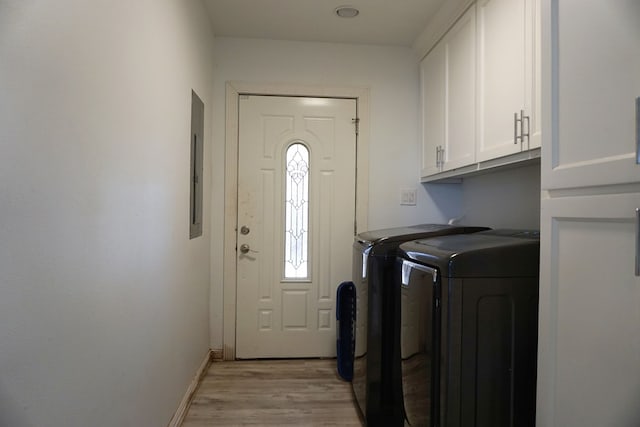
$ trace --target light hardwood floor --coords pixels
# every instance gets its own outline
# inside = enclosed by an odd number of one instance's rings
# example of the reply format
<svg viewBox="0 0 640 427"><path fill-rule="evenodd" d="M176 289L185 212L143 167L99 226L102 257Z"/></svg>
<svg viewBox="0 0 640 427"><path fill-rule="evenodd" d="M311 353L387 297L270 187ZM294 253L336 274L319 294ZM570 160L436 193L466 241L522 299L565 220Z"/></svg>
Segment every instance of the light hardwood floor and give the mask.
<svg viewBox="0 0 640 427"><path fill-rule="evenodd" d="M362 426L353 397L350 383L342 381L336 373L336 360L285 360L213 362L196 393L182 425L184 427L219 426Z"/></svg>

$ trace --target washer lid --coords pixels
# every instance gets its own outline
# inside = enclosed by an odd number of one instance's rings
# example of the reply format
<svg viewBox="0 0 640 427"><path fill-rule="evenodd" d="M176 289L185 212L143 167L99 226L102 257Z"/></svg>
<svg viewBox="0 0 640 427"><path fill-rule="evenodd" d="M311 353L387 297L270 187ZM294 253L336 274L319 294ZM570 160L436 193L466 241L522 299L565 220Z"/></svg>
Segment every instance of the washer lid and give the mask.
<svg viewBox="0 0 640 427"><path fill-rule="evenodd" d="M470 234L440 236L400 244L398 256L428 266L438 268L443 277L459 278L468 277L539 277L539 233L534 230L493 230Z"/></svg>
<svg viewBox="0 0 640 427"><path fill-rule="evenodd" d="M423 238L431 234L436 235L458 233L467 233L489 229L486 227L471 227L455 225L437 224L420 224L411 226L367 231L359 234L355 237L355 241L365 245L373 245L390 242L404 242Z"/></svg>

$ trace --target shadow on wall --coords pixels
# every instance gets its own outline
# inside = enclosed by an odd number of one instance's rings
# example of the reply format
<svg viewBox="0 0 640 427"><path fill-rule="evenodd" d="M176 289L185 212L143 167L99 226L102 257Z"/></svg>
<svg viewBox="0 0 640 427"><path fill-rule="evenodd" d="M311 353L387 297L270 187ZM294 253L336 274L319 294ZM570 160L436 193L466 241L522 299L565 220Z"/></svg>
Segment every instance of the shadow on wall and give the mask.
<svg viewBox="0 0 640 427"><path fill-rule="evenodd" d="M511 228L540 229L540 164L527 166L489 173L469 178L465 178L462 184L462 207L464 216L462 223L487 226L494 228Z"/></svg>
<svg viewBox="0 0 640 427"><path fill-rule="evenodd" d="M540 164L535 164L512 169L490 172L476 176L463 178L462 183L429 183L423 184L426 202L441 215L445 222L452 220L460 224L484 226L495 228L510 228L539 229L540 219ZM438 222L431 219L426 219L431 222Z"/></svg>
<svg viewBox="0 0 640 427"><path fill-rule="evenodd" d="M445 223L450 220L458 218L463 215L462 200L462 186L459 184L428 183L423 185L425 190L426 206L432 205L431 210L437 211L441 216L441 220L428 220L424 222L441 222ZM464 223L464 218L461 219Z"/></svg>

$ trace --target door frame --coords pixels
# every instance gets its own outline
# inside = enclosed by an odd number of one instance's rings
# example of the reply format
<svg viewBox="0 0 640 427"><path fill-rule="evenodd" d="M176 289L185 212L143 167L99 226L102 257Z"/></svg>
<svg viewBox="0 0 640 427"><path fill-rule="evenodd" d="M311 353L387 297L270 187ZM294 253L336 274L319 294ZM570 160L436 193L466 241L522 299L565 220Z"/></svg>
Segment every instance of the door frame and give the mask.
<svg viewBox="0 0 640 427"><path fill-rule="evenodd" d="M367 229L368 214L369 162L369 120L370 104L369 87L336 87L257 83L233 81L226 83L225 156L224 222L223 287L223 360L234 360L236 347L236 305L237 269L236 258L238 179L238 161L239 95L262 95L339 98L355 99L359 130L356 136L356 218L355 234Z"/></svg>

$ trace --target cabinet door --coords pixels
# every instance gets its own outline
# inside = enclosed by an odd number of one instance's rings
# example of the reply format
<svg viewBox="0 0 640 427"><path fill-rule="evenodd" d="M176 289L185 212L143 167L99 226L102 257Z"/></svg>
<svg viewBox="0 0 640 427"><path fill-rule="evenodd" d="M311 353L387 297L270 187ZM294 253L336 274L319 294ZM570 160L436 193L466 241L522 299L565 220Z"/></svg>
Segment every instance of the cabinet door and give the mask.
<svg viewBox="0 0 640 427"><path fill-rule="evenodd" d="M441 171L437 150L444 145L445 135L445 60L445 50L443 44L439 44L421 61L421 94L422 116L422 149L421 176L429 176Z"/></svg>
<svg viewBox="0 0 640 427"><path fill-rule="evenodd" d="M527 52L525 60L525 114L530 119L524 124L528 137L523 138L522 147L523 150L530 150L540 148L542 144L542 101L541 62L541 0L527 0L525 5L526 9L525 30L525 48Z"/></svg>
<svg viewBox="0 0 640 427"><path fill-rule="evenodd" d="M640 421L640 406L638 402L640 386L640 278L634 275L636 248L635 209L640 207L640 194L617 194L612 195L577 196L543 200L541 216L541 258L537 409L537 425L546 427L637 426Z"/></svg>
<svg viewBox="0 0 640 427"><path fill-rule="evenodd" d="M422 121L423 131L422 150L422 177L468 165L475 162L475 75L476 71L475 46L475 6L472 6L458 21L426 57L421 64L422 108L423 112Z"/></svg>
<svg viewBox="0 0 640 427"><path fill-rule="evenodd" d="M551 129L550 145L544 148L547 152L542 161L542 188L546 189L631 183L640 181L640 166L636 165L636 122L635 99L640 96L640 0L545 0L545 59L544 80L555 86L554 96L545 99L545 129Z"/></svg>
<svg viewBox="0 0 640 427"><path fill-rule="evenodd" d="M524 115L531 116L532 74L534 53L533 49L534 25L532 0L480 0L477 5L478 47L478 161L484 161L519 152L528 148L526 137L524 144L516 140L514 133L514 114L524 110Z"/></svg>
<svg viewBox="0 0 640 427"><path fill-rule="evenodd" d="M445 49L446 76L445 115L444 163L443 170L449 170L475 163L475 86L476 74L475 19L475 6L468 10L448 32L441 42Z"/></svg>

